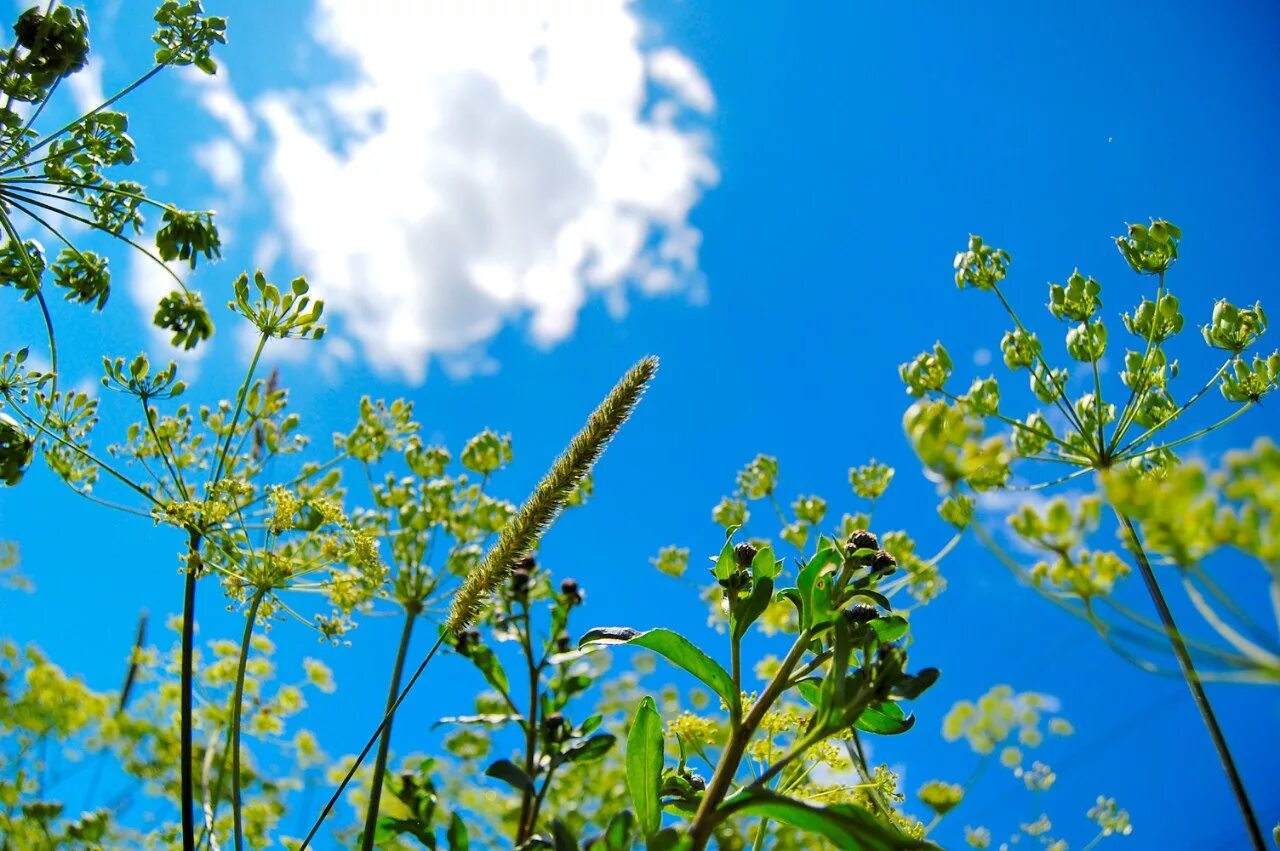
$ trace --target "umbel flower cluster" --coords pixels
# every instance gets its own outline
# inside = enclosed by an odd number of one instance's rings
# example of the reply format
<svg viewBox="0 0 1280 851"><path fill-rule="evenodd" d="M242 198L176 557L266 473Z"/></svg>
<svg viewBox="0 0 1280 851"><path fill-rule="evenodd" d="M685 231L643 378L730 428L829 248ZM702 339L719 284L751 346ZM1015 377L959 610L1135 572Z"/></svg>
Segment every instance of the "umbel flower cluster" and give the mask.
<svg viewBox="0 0 1280 851"><path fill-rule="evenodd" d="M1039 334L1022 320L1003 289L1011 266L1010 254L973 235L954 261L956 285L995 297L1012 325L1000 339L1001 358L1010 374L1026 373L1028 393L1012 397L1033 407L1024 417L1010 411L997 377L975 378L964 392L951 389L954 361L941 342L899 368L908 393L918 399L904 414L905 431L927 471L946 495L944 518L965 500L962 516L995 555L1044 597L1090 622L1104 642L1147 671L1168 667L1152 653L1171 654L1204 719L1255 846L1262 847L1262 834L1222 733L1201 684L1204 679L1280 683L1280 641L1274 631L1261 629L1209 574L1205 560L1218 549L1232 547L1258 559L1265 576L1274 576L1266 542L1274 537L1274 495L1247 483L1275 451L1267 441L1227 462L1242 480L1219 474L1213 487L1200 463L1184 464L1177 453L1259 407L1280 383L1280 351L1258 351L1269 321L1261 304L1235 305L1222 298L1206 310L1198 339L1223 360L1200 384L1180 392L1176 347L1186 324L1181 303L1166 283L1179 257L1183 232L1169 221L1130 225L1114 241L1126 265L1153 289L1119 318L1124 336L1104 317L1102 283L1078 270L1048 288L1047 313L1066 328L1061 341L1068 361L1056 363ZM1071 484L1095 486L1096 493L1025 501L1007 519L1020 543L1044 556L1029 569L1007 552L972 512L972 494L1001 490L1029 493ZM1175 621L1152 562L1166 560L1203 621L1221 638L1221 645L1185 638ZM1127 606L1116 592L1135 567L1156 611L1155 620ZM1187 426L1207 406L1215 387L1226 410L1202 427ZM1115 529L1126 553L1095 544L1092 539L1102 529ZM1108 363L1123 364L1115 378L1106 374ZM1115 523L1104 525L1104 507Z"/></svg>

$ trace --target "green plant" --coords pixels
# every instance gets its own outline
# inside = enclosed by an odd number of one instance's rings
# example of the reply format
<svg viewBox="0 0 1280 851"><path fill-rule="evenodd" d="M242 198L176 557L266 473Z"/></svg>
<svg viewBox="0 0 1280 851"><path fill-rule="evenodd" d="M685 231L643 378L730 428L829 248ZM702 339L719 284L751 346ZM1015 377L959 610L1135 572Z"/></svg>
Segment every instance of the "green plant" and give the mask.
<svg viewBox="0 0 1280 851"><path fill-rule="evenodd" d="M1012 258L975 235L954 261L956 285L994 294L1015 326L1002 337L1000 348L1007 369L1027 372L1036 407L1023 419L1003 413L1000 385L994 377L976 379L962 395L947 389L954 364L941 342L899 369L910 395L920 398L907 412L903 423L916 453L952 501L965 498L960 489L1033 491L1059 486L1096 472L1104 487L1101 494L1071 504L1060 498L1041 511L1029 500L1009 519L1017 535L1048 558L1027 572L1001 550L1000 557L1047 597L1088 620L1113 647L1117 638L1167 642L1197 705L1235 795L1253 846L1263 848L1262 833L1192 657L1192 649L1206 649L1216 662L1274 681L1277 655L1266 652L1221 652L1188 642L1176 624L1150 560L1154 515L1140 516L1139 503L1152 504L1151 490L1182 474L1174 451L1226 425L1258 405L1280 380L1280 355L1243 357L1266 329L1267 319L1261 305L1239 308L1221 299L1200 334L1207 345L1225 353L1225 360L1198 389L1179 404L1174 397L1178 365L1166 351L1185 325L1178 300L1166 287L1166 276L1178 258L1182 233L1168 221L1155 220L1149 225L1132 225L1115 241L1128 266L1139 275L1155 278L1155 291L1120 319L1137 346L1125 352L1118 396L1102 374L1110 334L1102 315L1101 284L1076 270L1063 284L1050 284L1048 311L1066 325L1065 354L1087 373L1078 386L1070 369L1052 366L1040 337L1022 322L1002 288ZM1124 607L1110 595L1129 567L1117 552L1085 547L1086 537L1098 528L1103 504L1112 510L1124 545L1135 562L1159 617L1156 624ZM1216 384L1231 411L1213 424L1172 437L1168 435ZM988 546L998 550L998 543L970 511L964 517ZM1099 605L1108 606L1124 623L1111 625L1099 617ZM1015 486L1012 472L1016 463L1035 484ZM1239 648L1221 621L1209 616L1206 622ZM1008 435L986 436L988 421L1010 428ZM1197 578L1188 565L1171 559L1186 579ZM1125 399L1120 407L1107 399Z"/></svg>
<svg viewBox="0 0 1280 851"><path fill-rule="evenodd" d="M719 697L728 716L727 732L715 758L706 760L713 772L705 785L687 766L683 737L677 734L682 756L673 768L665 767L663 723L652 698L641 700L628 735L626 755L628 784L639 830L654 847L704 849L718 826L728 820L758 815L762 837L769 819L782 822L842 844L908 848L928 845L901 832L893 822L893 809L882 802L878 813L850 802L814 806L787 793L807 776L832 740L845 742L851 757L866 772L857 730L886 734L905 732L913 723L899 704L920 695L938 676L934 668L908 675L902 640L908 631L907 618L893 614L888 600L876 589L898 564L871 533L859 529L842 542L822 535L812 556L801 563L794 585L775 589L784 566L771 547L726 541L711 571L722 590L728 622L730 667L728 671L680 633L664 629L597 628L584 635L582 645L625 644L649 649L697 678ZM758 696L743 693L742 639L775 599L795 607L792 644ZM799 697L808 708L798 710L798 725L779 720L789 697ZM685 830L661 826L664 808L689 819ZM746 759L757 759L760 769L749 782L737 780Z"/></svg>

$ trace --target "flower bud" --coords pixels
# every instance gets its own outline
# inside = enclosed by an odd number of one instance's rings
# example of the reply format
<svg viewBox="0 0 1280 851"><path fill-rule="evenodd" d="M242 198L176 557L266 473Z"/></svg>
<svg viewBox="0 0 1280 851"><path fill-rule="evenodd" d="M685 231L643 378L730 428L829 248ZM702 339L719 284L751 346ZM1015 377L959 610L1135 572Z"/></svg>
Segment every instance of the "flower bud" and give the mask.
<svg viewBox="0 0 1280 851"><path fill-rule="evenodd" d="M846 549L851 556L856 550L863 549L879 550L880 547L878 539L874 534L869 531L860 529L852 533L848 540Z"/></svg>
<svg viewBox="0 0 1280 851"><path fill-rule="evenodd" d="M897 566L897 561L891 554L881 549L872 559L871 565L874 571L884 575L888 575L894 572Z"/></svg>
<svg viewBox="0 0 1280 851"><path fill-rule="evenodd" d="M569 605L575 605L582 602L583 596L580 588L577 582L573 579L569 578L562 581L560 588L560 592L565 598Z"/></svg>
<svg viewBox="0 0 1280 851"><path fill-rule="evenodd" d="M859 603L843 611L844 617L852 624L864 624L879 617L879 610L874 606L869 604Z"/></svg>
<svg viewBox="0 0 1280 851"><path fill-rule="evenodd" d="M744 542L737 545L734 550L738 566L745 569L750 567L757 553L756 548L749 543Z"/></svg>

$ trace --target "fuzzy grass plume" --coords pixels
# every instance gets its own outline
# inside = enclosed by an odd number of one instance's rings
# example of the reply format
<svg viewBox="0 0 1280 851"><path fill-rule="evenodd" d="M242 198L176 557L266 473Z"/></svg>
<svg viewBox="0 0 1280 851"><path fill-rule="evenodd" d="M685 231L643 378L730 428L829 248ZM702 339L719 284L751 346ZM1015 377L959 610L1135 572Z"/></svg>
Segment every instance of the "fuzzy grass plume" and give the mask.
<svg viewBox="0 0 1280 851"><path fill-rule="evenodd" d="M572 492L579 486L609 442L629 417L647 385L657 371L658 359L649 355L630 369L589 417L585 425L555 462L482 561L466 578L454 598L445 629L410 678L343 778L299 847L299 851L305 851L404 700L446 638L467 629L478 616L491 593L507 576L516 560L529 552L539 537L552 523Z"/></svg>
<svg viewBox="0 0 1280 851"><path fill-rule="evenodd" d="M582 429L573 439L501 534L482 562L468 574L454 598L446 625L448 631L456 635L468 628L480 614L488 597L507 577L516 561L529 553L591 469L613 437L629 417L658 368L658 359L650 355L634 365L593 412Z"/></svg>

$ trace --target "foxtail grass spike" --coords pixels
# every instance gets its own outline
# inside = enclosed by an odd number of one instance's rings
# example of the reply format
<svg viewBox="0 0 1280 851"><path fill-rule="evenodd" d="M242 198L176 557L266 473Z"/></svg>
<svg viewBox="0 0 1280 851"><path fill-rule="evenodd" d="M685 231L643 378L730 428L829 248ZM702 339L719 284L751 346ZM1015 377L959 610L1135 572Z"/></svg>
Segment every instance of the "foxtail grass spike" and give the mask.
<svg viewBox="0 0 1280 851"><path fill-rule="evenodd" d="M658 358L651 356L643 359L630 369L590 416L582 429L573 439L501 534L480 565L468 574L453 600L446 626L454 635L463 631L477 618L489 596L506 578L516 560L528 554L596 462L609 442L629 417L658 368Z"/></svg>
<svg viewBox="0 0 1280 851"><path fill-rule="evenodd" d="M590 416L582 429L552 466L480 564L465 579L453 601L446 627L398 696L330 798L300 846L299 851L306 850L365 759L448 635L462 632L475 621L489 596L507 576L516 560L528 553L590 470L609 442L629 417L657 370L658 358L650 356L643 359L630 369Z"/></svg>

